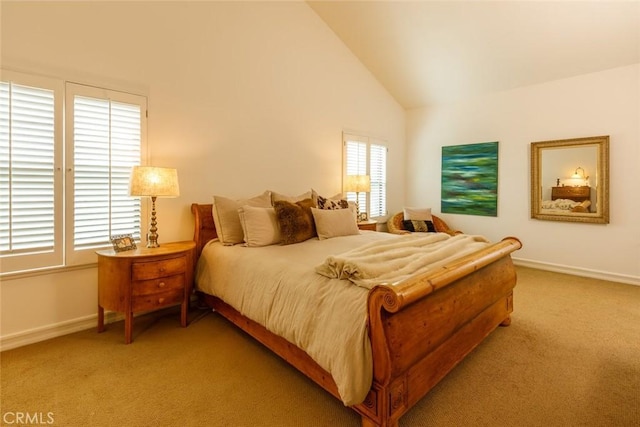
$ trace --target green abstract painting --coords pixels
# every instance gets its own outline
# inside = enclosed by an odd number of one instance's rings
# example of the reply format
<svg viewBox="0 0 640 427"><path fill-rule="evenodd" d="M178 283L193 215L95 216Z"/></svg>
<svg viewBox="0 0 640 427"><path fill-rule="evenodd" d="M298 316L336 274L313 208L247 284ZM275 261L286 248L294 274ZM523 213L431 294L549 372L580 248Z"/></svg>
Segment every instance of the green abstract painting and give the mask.
<svg viewBox="0 0 640 427"><path fill-rule="evenodd" d="M481 143L442 147L441 207L441 212L485 216L497 216L498 166L498 141Z"/></svg>

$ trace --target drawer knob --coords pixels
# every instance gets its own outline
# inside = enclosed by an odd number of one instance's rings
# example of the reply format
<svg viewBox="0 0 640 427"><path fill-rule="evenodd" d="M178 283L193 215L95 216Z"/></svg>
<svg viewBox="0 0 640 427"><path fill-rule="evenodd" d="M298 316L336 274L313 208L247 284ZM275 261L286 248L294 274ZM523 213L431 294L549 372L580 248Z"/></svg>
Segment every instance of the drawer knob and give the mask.
<svg viewBox="0 0 640 427"><path fill-rule="evenodd" d="M159 288L162 288L166 286L165 282L160 282L158 285Z"/></svg>
<svg viewBox="0 0 640 427"><path fill-rule="evenodd" d="M158 299L158 303L161 304L165 301L165 298L163 297L159 298Z"/></svg>

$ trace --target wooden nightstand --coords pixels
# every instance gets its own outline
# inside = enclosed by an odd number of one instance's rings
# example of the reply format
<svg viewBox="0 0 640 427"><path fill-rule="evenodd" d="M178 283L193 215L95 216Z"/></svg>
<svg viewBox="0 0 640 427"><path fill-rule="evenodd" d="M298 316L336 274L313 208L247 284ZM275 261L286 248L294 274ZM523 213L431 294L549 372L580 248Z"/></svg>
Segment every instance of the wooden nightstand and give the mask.
<svg viewBox="0 0 640 427"><path fill-rule="evenodd" d="M193 281L195 241L165 243L157 248L144 248L116 253L113 249L97 251L98 259L98 332L104 331L104 309L125 313L125 344L132 342L133 316L136 312L151 311L181 303L181 326L186 328L189 303Z"/></svg>
<svg viewBox="0 0 640 427"><path fill-rule="evenodd" d="M572 200L578 202L582 202L590 199L590 186L563 186L561 187L552 187L552 200L563 199L567 199Z"/></svg>
<svg viewBox="0 0 640 427"><path fill-rule="evenodd" d="M368 220L366 221L359 221L358 223L358 227L360 230L364 230L377 231L377 221L372 220Z"/></svg>

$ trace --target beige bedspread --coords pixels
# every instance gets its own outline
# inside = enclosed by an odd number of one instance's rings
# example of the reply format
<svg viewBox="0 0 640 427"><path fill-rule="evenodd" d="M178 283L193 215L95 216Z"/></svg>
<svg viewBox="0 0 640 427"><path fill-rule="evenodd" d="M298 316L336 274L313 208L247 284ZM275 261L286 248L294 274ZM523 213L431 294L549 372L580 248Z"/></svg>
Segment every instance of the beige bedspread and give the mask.
<svg viewBox="0 0 640 427"><path fill-rule="evenodd" d="M372 364L371 347L366 328L367 313L366 308L367 290L345 280L331 279L315 273L314 267L325 260L328 255L344 252L373 241L391 239L398 237L387 233L363 232L359 235L339 237L325 240L312 239L301 243L286 246L276 245L261 247L224 246L216 241L209 243L204 249L198 263L196 273L196 285L197 289L220 298L244 315L261 324L274 333L286 339L305 351L323 368L333 376L344 404L351 405L362 402L371 386L372 378Z"/></svg>
<svg viewBox="0 0 640 427"><path fill-rule="evenodd" d="M196 289L220 298L247 317L261 324L274 333L286 339L309 354L320 366L332 375L344 405L352 405L362 403L372 384L372 363L371 346L366 326L368 289L354 285L351 281L325 277L316 273L315 267L322 263L331 255L340 254L380 242L399 242L402 236L386 233L363 231L360 235L339 237L325 240L312 239L301 243L286 246L276 245L261 247L225 246L216 241L209 243L204 249L198 263L196 273Z"/></svg>

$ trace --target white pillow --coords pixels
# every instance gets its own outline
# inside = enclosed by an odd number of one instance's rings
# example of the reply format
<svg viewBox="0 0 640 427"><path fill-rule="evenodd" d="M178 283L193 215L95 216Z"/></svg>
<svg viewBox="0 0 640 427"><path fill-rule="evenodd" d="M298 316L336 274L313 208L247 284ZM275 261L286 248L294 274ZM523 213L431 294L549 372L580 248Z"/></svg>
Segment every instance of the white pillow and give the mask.
<svg viewBox="0 0 640 427"><path fill-rule="evenodd" d="M244 240L247 246L252 247L266 246L282 242L282 237L280 231L274 208L253 207L246 205L238 209L239 216L244 236Z"/></svg>
<svg viewBox="0 0 640 427"><path fill-rule="evenodd" d="M359 234L359 230L353 214L350 209L344 209L328 210L313 208L312 206L311 211L313 215L317 233L320 240L327 239L334 237Z"/></svg>
<svg viewBox="0 0 640 427"><path fill-rule="evenodd" d="M215 225L219 240L225 245L232 245L244 242L244 235L238 212L239 208L245 205L256 207L271 207L270 191L266 191L258 196L248 199L235 200L220 196L213 196L213 206L212 208Z"/></svg>
<svg viewBox="0 0 640 427"><path fill-rule="evenodd" d="M431 208L421 208L405 207L403 211L403 216L404 214L403 220L433 221L432 220Z"/></svg>

